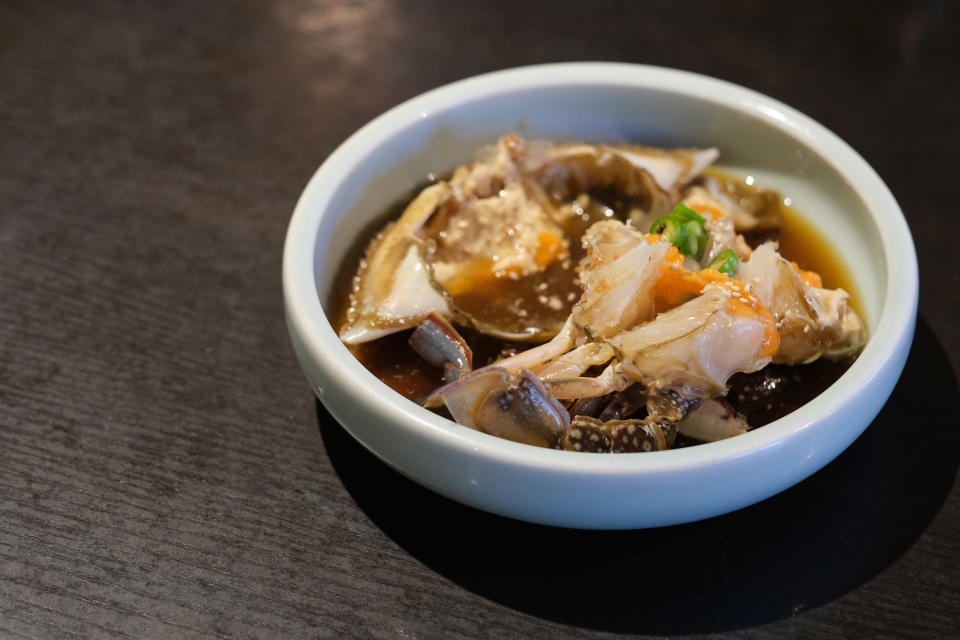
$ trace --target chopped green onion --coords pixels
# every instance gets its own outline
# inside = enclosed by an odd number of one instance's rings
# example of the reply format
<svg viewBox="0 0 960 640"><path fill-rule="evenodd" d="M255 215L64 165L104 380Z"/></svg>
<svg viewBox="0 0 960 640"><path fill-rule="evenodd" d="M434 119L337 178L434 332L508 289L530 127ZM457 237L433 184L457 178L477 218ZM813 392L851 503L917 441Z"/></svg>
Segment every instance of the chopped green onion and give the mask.
<svg viewBox="0 0 960 640"><path fill-rule="evenodd" d="M695 211L682 203L678 203L673 209L669 215L680 219L685 222L695 221L703 225L707 221Z"/></svg>
<svg viewBox="0 0 960 640"><path fill-rule="evenodd" d="M658 218L652 226L650 232L663 235L684 254L693 257L698 261L702 258L708 240L708 236L704 228L706 220L690 208L682 204L677 204L668 216Z"/></svg>
<svg viewBox="0 0 960 640"><path fill-rule="evenodd" d="M728 249L721 252L710 262L709 267L733 277L738 269L739 263L738 258L732 249Z"/></svg>
<svg viewBox="0 0 960 640"><path fill-rule="evenodd" d="M708 238L702 224L695 221L690 221L684 225L687 232L687 240L684 247L679 247L681 252L693 257L698 261L702 258L707 242Z"/></svg>
<svg viewBox="0 0 960 640"><path fill-rule="evenodd" d="M672 216L667 216L656 219L650 229L650 233L662 235L675 246L679 248L686 243L687 237L687 231L686 227L682 221Z"/></svg>

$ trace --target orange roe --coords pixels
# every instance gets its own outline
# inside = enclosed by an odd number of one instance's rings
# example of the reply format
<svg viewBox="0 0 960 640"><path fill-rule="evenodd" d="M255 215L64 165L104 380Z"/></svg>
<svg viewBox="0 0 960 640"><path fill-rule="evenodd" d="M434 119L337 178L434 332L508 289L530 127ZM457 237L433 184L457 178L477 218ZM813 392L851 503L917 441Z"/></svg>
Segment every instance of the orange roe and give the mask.
<svg viewBox="0 0 960 640"><path fill-rule="evenodd" d="M538 234L538 245L534 257L534 261L539 267L543 268L551 264L560 256L564 249L563 238L552 231L543 231Z"/></svg>
<svg viewBox="0 0 960 640"><path fill-rule="evenodd" d="M717 220L725 217L725 214L721 211L709 205L700 205L692 209L705 218L709 217L713 220Z"/></svg>

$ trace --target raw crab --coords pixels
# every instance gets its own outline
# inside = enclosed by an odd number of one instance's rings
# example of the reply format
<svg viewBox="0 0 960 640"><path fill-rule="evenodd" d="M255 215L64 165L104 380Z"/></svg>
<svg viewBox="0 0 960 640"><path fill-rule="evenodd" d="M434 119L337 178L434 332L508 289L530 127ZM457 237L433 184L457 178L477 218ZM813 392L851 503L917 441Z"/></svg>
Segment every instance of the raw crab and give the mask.
<svg viewBox="0 0 960 640"><path fill-rule="evenodd" d="M740 233L778 225L776 204L769 192L744 193L701 172L718 155L715 149L666 151L641 147L533 142L508 134L470 164L420 192L399 218L374 238L357 274L341 339L353 345L415 327L408 344L428 362L442 369L445 384L422 401L425 407L447 410L455 422L500 437L537 446L596 452L645 451L670 449L678 435L704 442L739 435L751 427L723 398L731 375L757 371L771 362L794 364L856 352L867 336L844 291L823 289L818 276L783 259L772 242L752 249ZM453 324L496 337L541 343L474 371L472 351ZM696 252L675 238L639 232L674 214L678 202L698 223Z"/></svg>

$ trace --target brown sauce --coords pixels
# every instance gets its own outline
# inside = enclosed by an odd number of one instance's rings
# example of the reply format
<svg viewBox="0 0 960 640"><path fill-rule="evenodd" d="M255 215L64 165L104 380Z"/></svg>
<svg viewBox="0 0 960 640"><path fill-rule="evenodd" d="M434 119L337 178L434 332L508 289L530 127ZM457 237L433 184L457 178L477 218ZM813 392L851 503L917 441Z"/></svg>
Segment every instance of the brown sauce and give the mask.
<svg viewBox="0 0 960 640"><path fill-rule="evenodd" d="M452 296L455 305L471 317L520 333L525 329L541 327L555 333L563 324L581 292L577 277L576 266L586 253L579 239L593 223L613 216L613 212L626 210L605 193L592 194L585 206L577 206L575 212L563 221L561 226L568 241L567 255L551 264L543 271L519 278L503 277L490 279L482 287ZM517 319L515 325L510 319Z"/></svg>
<svg viewBox="0 0 960 640"><path fill-rule="evenodd" d="M780 228L746 232L744 236L750 246L755 247L769 240L778 241L780 254L789 260L796 261L801 268L817 272L822 278L824 288L842 288L850 294L850 305L863 318L863 312L859 299L859 292L848 269L827 237L823 235L792 207L785 204L783 196L776 191L747 185L742 181L710 168L704 173L717 181L721 188L736 199L743 198L760 205L759 216L763 218L780 219Z"/></svg>
<svg viewBox="0 0 960 640"><path fill-rule="evenodd" d="M850 305L862 316L862 309L852 277L832 245L776 192L751 186L711 169L709 175L732 195L747 198L763 207L762 213L781 219L779 228L750 232L744 235L752 247L769 240L777 241L784 257L820 274L825 288L843 287L850 295ZM793 411L823 392L849 368L855 357L836 359L822 358L810 364L793 366L769 365L759 372L733 375L726 399L745 416L752 427L763 426ZM414 401L420 401L443 384L441 369L425 362L407 343L412 330L407 330L367 343L349 346L350 351L373 374L397 392ZM534 277L533 284L546 283L554 294L561 293L562 307L545 311L545 304L530 294L537 288L524 280L499 279L481 295L464 295L456 299L456 304L468 312L528 308L562 323L580 292L574 268L564 268L559 262ZM398 218L412 198L424 188L424 183L388 209L368 227L368 232L351 250L341 266L334 287L335 294L329 305L338 328L345 319L353 275L371 238L389 220ZM591 193L590 205L564 229L570 239L570 263L575 266L584 255L578 239L590 224L610 216L611 211L628 211L628 204L618 200L616 193ZM490 337L464 327L457 327L473 351L475 369L532 346ZM676 446L688 446L697 442L679 439Z"/></svg>

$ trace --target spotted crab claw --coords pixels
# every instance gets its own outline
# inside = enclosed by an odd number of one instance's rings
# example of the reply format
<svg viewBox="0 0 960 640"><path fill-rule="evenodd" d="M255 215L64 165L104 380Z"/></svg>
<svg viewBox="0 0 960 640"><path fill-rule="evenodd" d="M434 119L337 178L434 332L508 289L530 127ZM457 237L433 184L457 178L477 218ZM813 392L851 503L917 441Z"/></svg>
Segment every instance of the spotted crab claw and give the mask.
<svg viewBox="0 0 960 640"><path fill-rule="evenodd" d="M781 338L780 348L772 361L776 363L789 364L808 363L822 356L835 357L852 353L860 349L866 341L866 330L858 315L848 305L849 295L842 289L827 290L819 286L818 278L806 273L810 283L805 282L803 273L779 254L773 243L765 243L752 252L750 259L738 268L737 277L749 285L752 291L775 318Z"/></svg>
<svg viewBox="0 0 960 640"><path fill-rule="evenodd" d="M649 417L642 419L612 420L604 422L596 418L585 416L576 416L560 442L560 448L573 451L619 453L661 451L671 448L677 433L677 422Z"/></svg>
<svg viewBox="0 0 960 640"><path fill-rule="evenodd" d="M583 415L578 415L573 418L570 427L561 440L561 448L572 451L577 451L593 453L608 453L612 451L613 441L609 433L605 430L603 421L595 418Z"/></svg>

